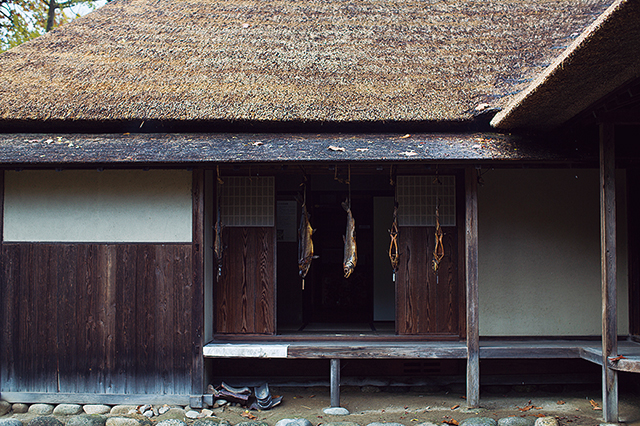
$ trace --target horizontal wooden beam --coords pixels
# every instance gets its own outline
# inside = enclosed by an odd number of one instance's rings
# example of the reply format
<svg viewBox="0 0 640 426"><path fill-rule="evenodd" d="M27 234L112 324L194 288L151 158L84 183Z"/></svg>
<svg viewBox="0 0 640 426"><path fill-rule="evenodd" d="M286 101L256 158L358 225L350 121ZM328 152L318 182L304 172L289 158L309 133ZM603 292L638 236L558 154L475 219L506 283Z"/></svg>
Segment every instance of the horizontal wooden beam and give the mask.
<svg viewBox="0 0 640 426"><path fill-rule="evenodd" d="M636 373L640 373L640 357L634 357L632 358L623 358L616 361L609 361L608 364L611 369L618 371L632 372Z"/></svg>
<svg viewBox="0 0 640 426"><path fill-rule="evenodd" d="M343 346L325 347L320 350L314 347L296 346L290 346L288 352L288 358L313 358L320 359L324 358L332 359L336 358L341 359L351 358L370 359L426 359L464 359L467 355L467 351L465 347L461 345L442 347L427 347L415 345L407 346L362 346L355 345L351 346Z"/></svg>
<svg viewBox="0 0 640 426"><path fill-rule="evenodd" d="M323 341L253 342L245 341L236 343L228 342L209 343L203 350L205 358L285 358L308 359L372 359L376 358L395 359L463 359L468 355L465 341L453 342L363 342L356 341L332 342ZM602 361L602 349L599 342L591 340L498 340L480 341L479 359L552 359L556 358L573 359L583 359L601 365ZM619 345L619 353L629 360L636 359L640 360L640 343L631 341L621 341Z"/></svg>

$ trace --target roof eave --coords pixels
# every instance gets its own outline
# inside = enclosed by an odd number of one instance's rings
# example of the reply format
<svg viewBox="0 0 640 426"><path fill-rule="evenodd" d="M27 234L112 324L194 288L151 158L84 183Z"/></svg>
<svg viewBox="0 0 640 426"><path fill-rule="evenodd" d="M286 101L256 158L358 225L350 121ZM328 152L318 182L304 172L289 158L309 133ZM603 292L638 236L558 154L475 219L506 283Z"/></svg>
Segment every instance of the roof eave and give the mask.
<svg viewBox="0 0 640 426"><path fill-rule="evenodd" d="M492 126L499 129L524 129L546 131L560 126L609 93L640 75L640 2L633 0L617 0L595 21L542 73L528 87L513 98L491 121Z"/></svg>

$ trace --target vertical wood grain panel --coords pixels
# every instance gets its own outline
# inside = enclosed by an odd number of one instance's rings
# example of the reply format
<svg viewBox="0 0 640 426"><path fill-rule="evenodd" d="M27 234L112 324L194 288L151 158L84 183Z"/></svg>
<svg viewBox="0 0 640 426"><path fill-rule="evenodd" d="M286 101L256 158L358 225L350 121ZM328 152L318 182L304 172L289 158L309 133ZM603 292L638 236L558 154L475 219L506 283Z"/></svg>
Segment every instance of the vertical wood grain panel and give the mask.
<svg viewBox="0 0 640 426"><path fill-rule="evenodd" d="M275 268L275 228L261 228L256 234L258 238L256 242L259 246L256 269L257 273L256 282L257 286L256 293L257 297L256 304L256 332L262 334L274 334L276 330L276 320L275 316L276 308L275 303L276 299L275 286L275 280L268 280L274 276Z"/></svg>
<svg viewBox="0 0 640 426"><path fill-rule="evenodd" d="M34 330L32 326L35 322L34 316L35 312L33 304L34 297L32 288L34 269L32 251L33 247L30 245L24 245L20 251L20 264L24 272L19 274L18 286L20 290L19 311L19 326L18 343L20 356L18 358L18 391L22 391L30 389L41 389L37 383L34 383L33 376L36 369L33 363L35 359L33 352L34 348L31 343L34 338Z"/></svg>
<svg viewBox="0 0 640 426"><path fill-rule="evenodd" d="M104 382L104 388L106 393L114 393L114 376L116 373L116 356L115 335L117 334L115 314L117 310L116 295L116 246L112 245L102 245L98 247L98 269L100 272L99 279L100 299L99 321L103 330L103 338L102 351L104 359L104 367L102 375L102 379Z"/></svg>
<svg viewBox="0 0 640 426"><path fill-rule="evenodd" d="M129 245L118 245L116 249L116 298L117 308L115 317L117 334L116 335L116 379L114 379L114 391L124 393L135 393L135 379L138 373L136 368L135 355L136 340L135 336L136 318L135 314L137 303L135 287L138 279L136 267L137 261L137 250L135 246Z"/></svg>
<svg viewBox="0 0 640 426"><path fill-rule="evenodd" d="M178 365L174 365L174 380L176 388L176 393L185 394L190 393L192 385L191 380L183 380L191 371L191 352L188 350L193 343L191 339L191 332L192 322L190 305L193 292L191 279L191 261L192 250L191 246L184 245L177 247L178 256L175 265L173 286L182 289L182 297L180 297L180 307L177 307L179 316L176 331L179 336L174 344L174 354L173 359L177 361Z"/></svg>
<svg viewBox="0 0 640 426"><path fill-rule="evenodd" d="M13 243L2 245L2 298L0 302L3 324L0 353L2 364L1 387L6 392L40 392L141 393L189 394L192 387L192 333L192 248L190 244L130 244L114 245L92 244L49 244Z"/></svg>
<svg viewBox="0 0 640 426"><path fill-rule="evenodd" d="M452 227L443 228L443 243L445 250L445 256L440 263L437 273L433 270L433 254L435 242L435 227L401 227L399 237L400 264L397 274L397 310L396 325L398 334L413 334L458 335L460 331L459 322L459 297L458 268L457 228Z"/></svg>
<svg viewBox="0 0 640 426"><path fill-rule="evenodd" d="M76 268L70 268L65 272L65 265L76 263L77 247L73 245L62 245L57 252L58 256L57 263L54 267L57 271L56 279L58 304L58 319L74 319L59 321L58 327L58 345L59 383L61 392L77 392L77 378L78 346L78 325L76 309L77 295ZM60 359L66 361L60 363Z"/></svg>
<svg viewBox="0 0 640 426"><path fill-rule="evenodd" d="M0 281L0 319L2 326L0 337L0 379L6 388L12 389L15 385L15 376L16 372L15 365L19 356L15 342L18 337L17 321L19 304L17 297L17 290L13 283L17 282L16 269L19 269L19 251L16 247L12 247L6 250L3 247L2 265Z"/></svg>
<svg viewBox="0 0 640 426"><path fill-rule="evenodd" d="M216 329L218 333L271 334L275 333L275 246L274 242L275 234L274 228L248 228L230 227L223 230L223 242L225 249L223 260L223 273L217 284L215 291L216 309Z"/></svg>

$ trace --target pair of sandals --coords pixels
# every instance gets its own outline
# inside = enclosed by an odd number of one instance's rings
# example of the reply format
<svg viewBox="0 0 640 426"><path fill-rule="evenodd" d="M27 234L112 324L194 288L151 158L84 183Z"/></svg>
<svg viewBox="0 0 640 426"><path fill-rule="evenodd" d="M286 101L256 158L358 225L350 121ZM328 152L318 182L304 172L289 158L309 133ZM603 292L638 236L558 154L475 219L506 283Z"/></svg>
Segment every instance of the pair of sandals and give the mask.
<svg viewBox="0 0 640 426"><path fill-rule="evenodd" d="M219 398L232 402L238 403L244 406L249 405L248 403L252 393L251 389L247 387L237 388L230 386L223 382L218 389L214 389L214 395ZM282 400L282 396L280 396L273 398L268 387L268 384L265 383L258 387L254 388L255 401L252 402L249 408L253 410L268 410L280 404Z"/></svg>
<svg viewBox="0 0 640 426"><path fill-rule="evenodd" d="M268 384L264 383L264 384L258 387L254 388L255 398L256 396L256 401L251 405L251 409L263 410L267 410L272 408L280 404L282 400L282 396L280 396L273 398L268 388Z"/></svg>

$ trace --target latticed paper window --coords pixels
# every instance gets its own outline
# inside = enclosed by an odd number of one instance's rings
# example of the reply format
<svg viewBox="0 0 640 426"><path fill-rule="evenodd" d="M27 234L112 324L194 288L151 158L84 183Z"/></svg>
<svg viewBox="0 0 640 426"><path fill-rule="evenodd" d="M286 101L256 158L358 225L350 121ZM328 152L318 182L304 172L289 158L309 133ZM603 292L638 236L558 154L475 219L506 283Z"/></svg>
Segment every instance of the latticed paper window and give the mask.
<svg viewBox="0 0 640 426"><path fill-rule="evenodd" d="M432 176L397 176L398 219L399 226L436 226L436 205L439 210L440 226L456 226L455 176Z"/></svg>
<svg viewBox="0 0 640 426"><path fill-rule="evenodd" d="M225 177L223 184L217 185L220 191L221 217L223 226L240 227L269 227L274 226L274 177Z"/></svg>

